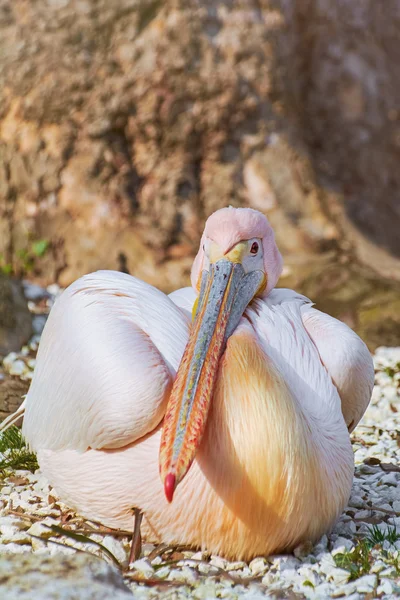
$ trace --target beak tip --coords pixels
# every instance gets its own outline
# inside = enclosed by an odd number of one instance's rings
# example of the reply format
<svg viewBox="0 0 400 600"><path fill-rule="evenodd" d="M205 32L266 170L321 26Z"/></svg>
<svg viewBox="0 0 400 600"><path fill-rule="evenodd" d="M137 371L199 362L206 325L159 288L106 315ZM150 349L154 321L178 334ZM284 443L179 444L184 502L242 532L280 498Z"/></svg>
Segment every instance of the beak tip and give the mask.
<svg viewBox="0 0 400 600"><path fill-rule="evenodd" d="M169 503L171 503L173 499L174 492L176 487L176 478L174 474L172 473L168 473L165 478L164 483L164 489L166 498Z"/></svg>

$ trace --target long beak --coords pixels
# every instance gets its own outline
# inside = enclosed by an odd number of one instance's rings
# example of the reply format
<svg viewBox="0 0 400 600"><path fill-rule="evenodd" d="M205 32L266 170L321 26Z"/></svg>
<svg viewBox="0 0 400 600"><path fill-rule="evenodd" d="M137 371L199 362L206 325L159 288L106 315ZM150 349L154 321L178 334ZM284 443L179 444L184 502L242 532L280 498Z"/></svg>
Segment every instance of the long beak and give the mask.
<svg viewBox="0 0 400 600"><path fill-rule="evenodd" d="M204 431L218 371L219 361L226 345L227 340L237 326L246 307L265 282L265 274L261 271L252 271L246 274L241 264L224 258L210 265L210 271L203 271L202 281L197 310L191 333L173 386L164 421L160 449L160 472L167 499L171 503L176 487L189 470L201 441Z"/></svg>

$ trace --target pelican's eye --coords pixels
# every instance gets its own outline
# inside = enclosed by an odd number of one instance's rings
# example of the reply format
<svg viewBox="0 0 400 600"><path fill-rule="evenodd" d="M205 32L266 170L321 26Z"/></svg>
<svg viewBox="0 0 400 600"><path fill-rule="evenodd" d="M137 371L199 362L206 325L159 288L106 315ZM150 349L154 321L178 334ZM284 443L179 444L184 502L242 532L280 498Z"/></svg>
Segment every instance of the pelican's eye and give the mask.
<svg viewBox="0 0 400 600"><path fill-rule="evenodd" d="M252 247L251 245L250 253L254 255L256 255L258 252L259 248L259 244L257 242L253 242Z"/></svg>

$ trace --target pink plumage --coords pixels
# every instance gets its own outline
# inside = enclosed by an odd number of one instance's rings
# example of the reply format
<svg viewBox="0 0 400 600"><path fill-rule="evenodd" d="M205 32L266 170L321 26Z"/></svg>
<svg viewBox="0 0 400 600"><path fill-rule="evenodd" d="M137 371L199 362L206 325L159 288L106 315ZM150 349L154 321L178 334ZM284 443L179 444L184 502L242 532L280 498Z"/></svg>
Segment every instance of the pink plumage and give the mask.
<svg viewBox="0 0 400 600"><path fill-rule="evenodd" d="M258 211L248 208L237 208L229 207L220 209L211 215L206 222L198 253L194 261L191 274L192 286L196 289L203 263L204 252L203 248L205 239L210 239L217 243L224 253L228 252L233 246L243 240L254 238L261 238L264 251L264 267L268 277L267 286L263 295L266 296L275 286L282 272L283 264L283 259L276 244L274 232L266 216Z"/></svg>
<svg viewBox="0 0 400 600"><path fill-rule="evenodd" d="M332 526L348 500L353 476L353 455L348 433L362 417L370 399L374 376L371 356L360 338L342 323L314 309L308 299L291 290L273 289L282 271L282 259L266 216L253 210L227 208L209 217L192 270L193 289L185 288L167 296L142 281L121 273L102 271L85 276L70 286L55 303L43 333L32 383L23 407L24 415L23 432L30 446L37 451L41 469L62 499L85 516L112 527L131 528L133 506L144 512L143 533L149 540L200 547L231 558L242 559L289 550L303 540L315 540ZM172 388L191 329L191 314L198 291L197 284L205 259L203 245L206 240L219 247L225 267L234 244L255 238L263 240L260 259L251 255L245 243L240 246L239 258L251 275L262 270L267 279L267 288L250 300L215 366L216 384L211 398L204 434L189 472L176 489L173 477L166 478L164 490L158 467L162 423ZM199 349L195 338L188 361L208 360L207 352Z"/></svg>

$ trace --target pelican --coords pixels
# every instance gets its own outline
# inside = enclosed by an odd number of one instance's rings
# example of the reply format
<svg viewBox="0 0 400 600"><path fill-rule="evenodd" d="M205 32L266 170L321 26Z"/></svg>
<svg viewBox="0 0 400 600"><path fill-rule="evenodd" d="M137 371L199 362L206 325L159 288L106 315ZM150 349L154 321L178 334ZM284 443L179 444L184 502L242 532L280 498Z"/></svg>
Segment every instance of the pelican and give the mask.
<svg viewBox="0 0 400 600"><path fill-rule="evenodd" d="M332 527L349 499L354 466L349 434L361 418L370 400L374 378L373 362L365 344L347 325L315 309L309 299L289 289L274 289L284 264L266 216L249 208L221 208L208 218L191 274L191 286L167 295L135 277L112 271L99 271L79 278L62 293L52 308L42 336L30 390L16 418L24 414L23 435L37 454L41 470L64 502L84 516L114 528L130 528L135 507L143 512L142 532L149 541L188 545L233 559L249 560L254 556L289 551L304 540L315 541Z"/></svg>

